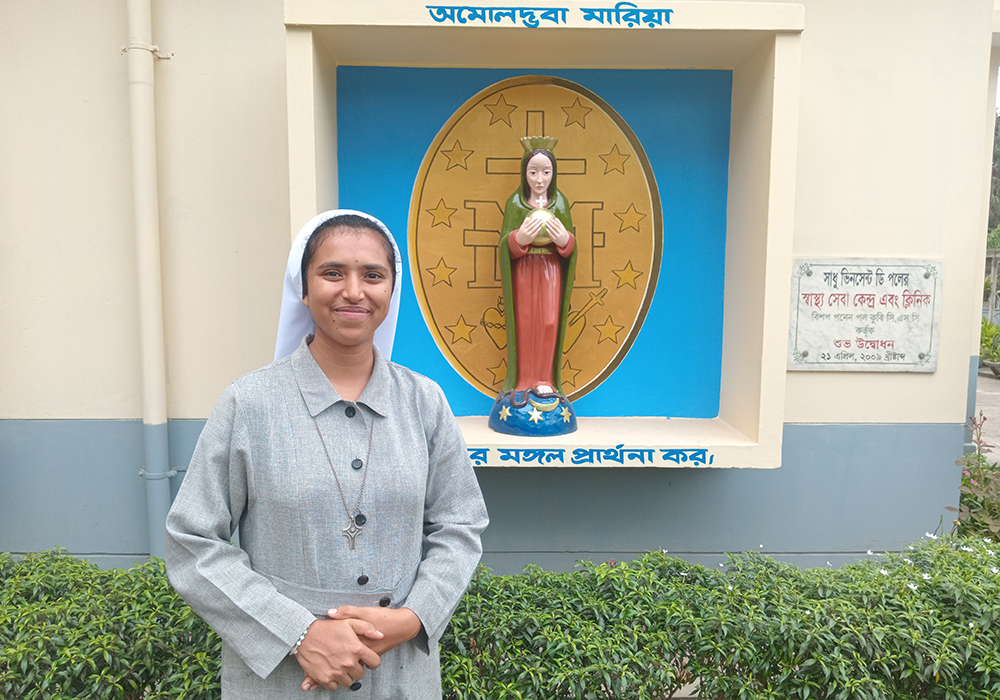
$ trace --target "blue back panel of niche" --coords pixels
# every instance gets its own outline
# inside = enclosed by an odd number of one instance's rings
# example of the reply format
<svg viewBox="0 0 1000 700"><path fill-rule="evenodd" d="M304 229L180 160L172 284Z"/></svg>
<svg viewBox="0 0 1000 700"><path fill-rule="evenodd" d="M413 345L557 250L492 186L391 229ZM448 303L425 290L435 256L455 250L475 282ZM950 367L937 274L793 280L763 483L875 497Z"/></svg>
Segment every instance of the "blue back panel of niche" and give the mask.
<svg viewBox="0 0 1000 700"><path fill-rule="evenodd" d="M492 83L518 75L547 74L573 81L596 93L622 116L642 143L655 174L663 210L663 256L655 296L637 340L613 374L597 388L574 403L579 416L653 416L710 418L718 415L721 368L724 266L732 81L731 70L608 70L516 71L496 69L438 69L341 66L337 75L339 206L370 212L384 221L397 238L404 260L402 297L393 360L436 380L443 388L456 415L487 415L493 400L470 386L445 360L424 323L408 272L406 237L410 199L421 162L440 128L465 101Z"/></svg>

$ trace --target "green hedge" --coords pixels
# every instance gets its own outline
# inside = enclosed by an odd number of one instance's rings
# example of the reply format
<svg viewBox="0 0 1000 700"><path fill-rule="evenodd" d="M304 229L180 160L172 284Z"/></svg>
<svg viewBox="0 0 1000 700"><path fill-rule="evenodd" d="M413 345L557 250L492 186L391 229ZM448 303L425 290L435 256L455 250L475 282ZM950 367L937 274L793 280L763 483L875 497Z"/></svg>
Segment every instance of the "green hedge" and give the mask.
<svg viewBox="0 0 1000 700"><path fill-rule="evenodd" d="M701 697L726 699L861 698L1000 699L1000 548L985 539L949 537L916 542L899 554L871 555L867 561L838 568L800 569L756 553L731 556L725 568L709 569L655 551L631 563L582 564L575 573L548 573L534 567L517 576L495 576L480 569L442 641L443 681L448 699L558 698L667 698L694 678L701 678ZM219 640L172 592L158 560L128 571L103 571L58 551L15 560L0 554L0 696L7 698L217 698Z"/></svg>
<svg viewBox="0 0 1000 700"><path fill-rule="evenodd" d="M220 691L219 674L220 640L179 598L167 581L162 561L157 559L128 570L105 570L56 550L14 559L8 554L0 554L0 698L31 700L37 698L112 698L117 699L218 698Z"/></svg>

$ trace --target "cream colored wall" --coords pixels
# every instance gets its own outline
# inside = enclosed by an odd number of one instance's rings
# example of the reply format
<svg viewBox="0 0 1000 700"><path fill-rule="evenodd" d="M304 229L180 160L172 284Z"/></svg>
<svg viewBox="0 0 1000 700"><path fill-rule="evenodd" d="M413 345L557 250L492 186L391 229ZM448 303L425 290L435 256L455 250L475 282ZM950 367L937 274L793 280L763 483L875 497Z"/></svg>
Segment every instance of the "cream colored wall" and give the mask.
<svg viewBox="0 0 1000 700"><path fill-rule="evenodd" d="M961 422L964 417L970 348L977 347L974 309L982 289L977 266L983 243L983 180L993 4L987 0L944 7L931 0L805 0L805 30L801 35L801 86L793 252L797 256L930 257L944 259L944 301L937 373L787 373L785 422ZM84 0L0 0L0 82L6 97L0 109L0 322L0 418L137 418L141 415L129 159L124 4ZM204 418L228 380L270 360L290 219L286 85L286 34L281 0L267 2L162 0L154 1L153 41L175 56L156 65L161 221L168 373L168 409L170 418ZM374 14L413 13L410 0L388 0L371 6ZM320 182L324 196L293 189L292 198L328 199L332 181ZM407 48L394 42L384 48L405 56Z"/></svg>
<svg viewBox="0 0 1000 700"><path fill-rule="evenodd" d="M126 33L124 6L96 0L71 0L42 2L3 0L0 4L0 184L0 418L124 418L141 416L134 272L126 63L120 52Z"/></svg>
<svg viewBox="0 0 1000 700"><path fill-rule="evenodd" d="M170 418L206 417L225 386L240 375L272 360L282 279L289 245L287 147L285 97L285 37L280 0L247 3L240 0L171 0L154 3L154 41L175 58L157 63L157 126L160 143L160 200L168 370L168 414Z"/></svg>
<svg viewBox="0 0 1000 700"><path fill-rule="evenodd" d="M943 259L944 271L938 367L935 373L788 372L785 422L906 423L963 423L966 409L970 348L977 346L978 324L974 313L982 294L981 258L986 226L982 208L983 186L984 129L991 110L988 99L993 2L967 2L946 7L933 0L870 3L866 0L813 0L807 4L802 46L802 79L794 255L802 257L902 257Z"/></svg>
<svg viewBox="0 0 1000 700"><path fill-rule="evenodd" d="M40 2L0 0L0 81L6 95L0 113L0 304L3 332L0 336L0 418L140 418L141 409L134 245L133 241L126 61L120 50L126 41L125 3L74 0ZM289 242L284 30L281 1L252 2L154 2L153 41L174 58L156 61L157 125L169 418L204 418L229 380L271 360L282 276Z"/></svg>

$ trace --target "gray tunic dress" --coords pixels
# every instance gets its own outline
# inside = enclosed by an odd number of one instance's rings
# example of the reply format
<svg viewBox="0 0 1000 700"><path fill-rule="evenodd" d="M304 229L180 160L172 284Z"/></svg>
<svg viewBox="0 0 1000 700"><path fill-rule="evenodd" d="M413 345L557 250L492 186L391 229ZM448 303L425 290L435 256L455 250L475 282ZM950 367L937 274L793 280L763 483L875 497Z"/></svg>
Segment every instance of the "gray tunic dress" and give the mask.
<svg viewBox="0 0 1000 700"><path fill-rule="evenodd" d="M204 428L187 473L167 519L166 563L170 581L184 598L223 638L223 698L246 699L349 697L431 699L441 696L437 645L481 555L480 534L488 522L485 506L461 435L441 389L431 380L383 359L376 349L372 378L356 403L342 400L314 360L304 341L291 356L244 376L227 388ZM289 651L310 623L338 605L407 607L417 614L424 627L420 636L384 654L379 668L367 671L359 690L301 692L302 670ZM343 532L349 521L332 470L336 471L349 506L353 508L367 473L360 509L367 519L352 551ZM356 470L353 460L365 461L373 425L370 463ZM240 547L230 544L238 525ZM329 461L317 429L321 432L331 455Z"/></svg>

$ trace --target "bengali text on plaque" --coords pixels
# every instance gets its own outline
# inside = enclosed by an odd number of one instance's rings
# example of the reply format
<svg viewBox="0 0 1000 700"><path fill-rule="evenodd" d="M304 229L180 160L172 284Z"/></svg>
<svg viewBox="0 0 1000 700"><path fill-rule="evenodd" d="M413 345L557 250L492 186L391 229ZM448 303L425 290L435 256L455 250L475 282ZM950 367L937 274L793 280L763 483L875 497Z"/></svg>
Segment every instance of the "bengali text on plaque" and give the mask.
<svg viewBox="0 0 1000 700"><path fill-rule="evenodd" d="M848 259L796 260L793 268L788 360L789 370L856 371L901 371L934 372L936 367L941 301L941 261L852 258Z"/></svg>

